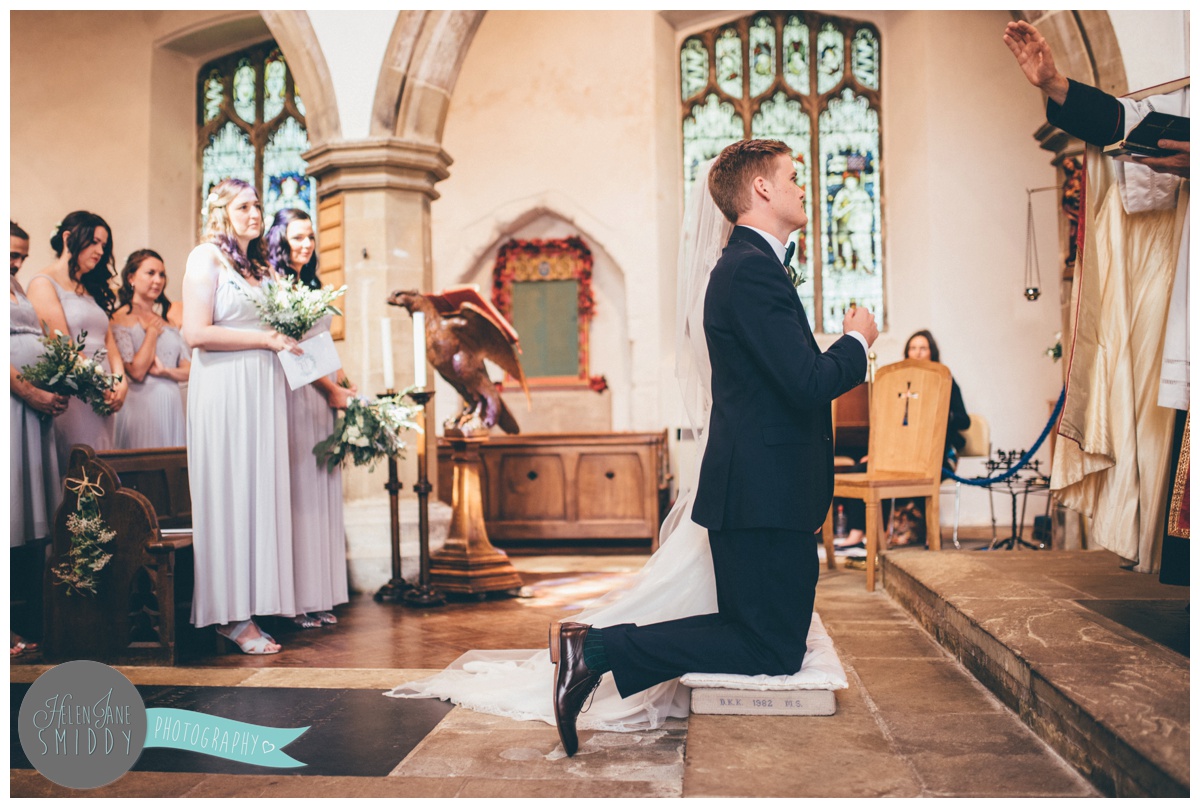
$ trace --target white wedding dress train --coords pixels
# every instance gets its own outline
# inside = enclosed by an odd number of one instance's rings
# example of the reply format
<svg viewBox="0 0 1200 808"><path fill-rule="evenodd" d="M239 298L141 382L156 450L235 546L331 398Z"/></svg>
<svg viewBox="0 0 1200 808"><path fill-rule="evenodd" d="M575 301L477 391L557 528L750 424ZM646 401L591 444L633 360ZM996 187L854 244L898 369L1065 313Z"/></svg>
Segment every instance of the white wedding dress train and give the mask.
<svg viewBox="0 0 1200 808"><path fill-rule="evenodd" d="M613 590L570 619L599 626L630 622L646 624L717 611L716 593L706 529L691 521L692 500L690 491L678 499L661 532L669 537L634 577L629 586ZM437 674L396 687L386 695L403 698L441 698L472 710L522 720L539 720L555 725L552 698L554 667L547 648L517 650L469 651ZM623 700L617 692L612 676L605 676L588 710L580 714L577 728L627 731L659 727L669 717L687 717L691 690L673 679Z"/></svg>

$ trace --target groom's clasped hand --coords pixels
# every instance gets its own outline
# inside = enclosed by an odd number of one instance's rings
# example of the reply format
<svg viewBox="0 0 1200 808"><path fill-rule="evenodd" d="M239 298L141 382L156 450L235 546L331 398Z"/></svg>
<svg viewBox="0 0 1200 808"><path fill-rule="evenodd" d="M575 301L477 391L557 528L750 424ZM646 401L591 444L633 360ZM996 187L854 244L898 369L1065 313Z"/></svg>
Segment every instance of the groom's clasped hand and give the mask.
<svg viewBox="0 0 1200 808"><path fill-rule="evenodd" d="M852 306L846 312L843 319L843 333L858 332L863 336L869 346L874 343L879 334L878 327L873 314L866 307Z"/></svg>

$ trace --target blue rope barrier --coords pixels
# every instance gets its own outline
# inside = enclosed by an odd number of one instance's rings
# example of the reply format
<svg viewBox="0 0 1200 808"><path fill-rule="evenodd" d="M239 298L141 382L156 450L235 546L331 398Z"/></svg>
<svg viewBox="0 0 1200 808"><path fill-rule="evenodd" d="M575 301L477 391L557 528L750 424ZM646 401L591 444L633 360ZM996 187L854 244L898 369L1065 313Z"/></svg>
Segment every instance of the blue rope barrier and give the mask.
<svg viewBox="0 0 1200 808"><path fill-rule="evenodd" d="M1033 457L1049 434L1064 405L1066 391L1064 386L1051 416L1045 427L1031 448L1025 452L1016 464L1002 474L996 477L963 478L956 475L949 469L943 469L943 475L960 483L981 487L987 486L1007 481L1022 469Z"/></svg>

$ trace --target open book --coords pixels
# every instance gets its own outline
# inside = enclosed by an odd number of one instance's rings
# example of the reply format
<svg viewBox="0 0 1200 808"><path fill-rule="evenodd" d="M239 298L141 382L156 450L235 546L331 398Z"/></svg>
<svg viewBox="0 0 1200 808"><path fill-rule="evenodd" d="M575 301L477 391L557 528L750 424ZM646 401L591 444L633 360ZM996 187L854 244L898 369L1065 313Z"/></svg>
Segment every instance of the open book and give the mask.
<svg viewBox="0 0 1200 808"><path fill-rule="evenodd" d="M1158 112L1150 112L1129 134L1124 140L1104 150L1104 154L1113 158L1131 161L1134 156L1155 157L1165 157L1177 152L1158 147L1159 140L1169 140L1190 142L1190 118Z"/></svg>
<svg viewBox="0 0 1200 808"><path fill-rule="evenodd" d="M518 344L518 335L516 330L494 305L491 301L483 297L479 292L479 286L475 284L466 284L447 287L437 294L431 294L424 296L431 301L440 314L447 315L460 311L465 304L476 310L504 334L510 343Z"/></svg>

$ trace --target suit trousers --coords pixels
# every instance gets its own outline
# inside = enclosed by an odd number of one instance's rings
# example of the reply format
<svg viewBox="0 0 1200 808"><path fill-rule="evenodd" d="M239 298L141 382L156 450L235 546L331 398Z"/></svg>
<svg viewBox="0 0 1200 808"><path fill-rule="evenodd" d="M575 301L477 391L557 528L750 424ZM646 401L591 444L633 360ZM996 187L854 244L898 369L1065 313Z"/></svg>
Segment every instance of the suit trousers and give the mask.
<svg viewBox="0 0 1200 808"><path fill-rule="evenodd" d="M642 626L629 623L599 628L620 696L626 697L689 672L710 673L789 675L799 671L805 653L819 570L816 535L799 531L770 529L709 530L719 612Z"/></svg>

